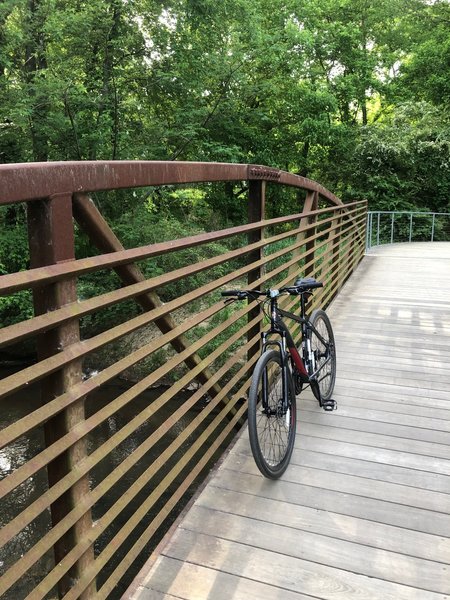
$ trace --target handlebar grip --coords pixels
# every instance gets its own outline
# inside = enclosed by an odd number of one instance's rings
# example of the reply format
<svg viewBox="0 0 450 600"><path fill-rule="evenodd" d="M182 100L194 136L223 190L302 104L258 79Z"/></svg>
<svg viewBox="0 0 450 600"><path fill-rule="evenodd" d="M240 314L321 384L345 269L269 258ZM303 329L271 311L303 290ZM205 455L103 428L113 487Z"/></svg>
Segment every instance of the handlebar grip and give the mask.
<svg viewBox="0 0 450 600"><path fill-rule="evenodd" d="M222 297L237 297L242 293L241 290L225 290L227 291L222 291L221 294Z"/></svg>
<svg viewBox="0 0 450 600"><path fill-rule="evenodd" d="M306 278L304 279L299 279L295 282L294 286L296 287L300 287L308 289L323 287L323 282L316 281L314 278Z"/></svg>

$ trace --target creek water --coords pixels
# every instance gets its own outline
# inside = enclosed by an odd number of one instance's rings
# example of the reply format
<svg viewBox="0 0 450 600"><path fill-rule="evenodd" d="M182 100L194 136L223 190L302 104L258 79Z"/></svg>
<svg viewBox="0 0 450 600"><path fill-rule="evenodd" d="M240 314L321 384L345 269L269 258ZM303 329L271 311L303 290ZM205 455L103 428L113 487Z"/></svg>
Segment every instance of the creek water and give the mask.
<svg viewBox="0 0 450 600"><path fill-rule="evenodd" d="M163 409L157 412L112 452L103 459L90 474L91 488L95 487L156 429L172 412L193 393L187 391L178 395ZM117 484L93 507L93 521L99 519L117 501L136 479L184 429L206 404L202 402L187 413L168 433L160 444L145 455L134 468L124 474ZM149 389L99 426L88 437L88 452L91 453L162 394L162 389ZM11 542L0 548L0 574L15 563L50 530L50 511L44 511L31 523L24 528ZM7 524L48 489L46 470L42 469L15 489L2 501L0 511L0 526ZM0 450L0 480L35 456L45 448L43 428L38 428ZM0 430L41 406L39 384L28 387L0 401ZM161 480L179 456L183 455L192 440L188 439L171 462L158 474L126 508L95 543L95 554L99 554ZM25 597L54 565L52 552L48 552L2 597L6 600L14 600ZM86 402L86 416L95 412L110 402L129 387L126 383L116 380L89 395ZM155 514L149 514L136 529L132 537L120 547L98 577L97 585L101 585L145 528ZM145 560L153 546L160 540L177 515L175 513L154 539L151 547L147 547L111 598L120 598ZM169 488L155 509L156 513L173 491ZM196 488L197 481L183 498L183 505L190 499ZM12 372L5 369L0 369L0 380ZM206 428L214 414L205 423ZM49 598L55 598L56 594L50 594ZM178 506L178 514L182 506Z"/></svg>

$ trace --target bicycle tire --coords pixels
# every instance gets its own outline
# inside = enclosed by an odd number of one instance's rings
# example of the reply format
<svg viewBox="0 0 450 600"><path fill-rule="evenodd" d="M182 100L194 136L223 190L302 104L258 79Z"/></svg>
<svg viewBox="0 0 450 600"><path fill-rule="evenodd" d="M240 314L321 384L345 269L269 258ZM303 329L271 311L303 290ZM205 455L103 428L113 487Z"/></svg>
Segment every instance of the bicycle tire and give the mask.
<svg viewBox="0 0 450 600"><path fill-rule="evenodd" d="M315 363L313 366L308 360L308 366L309 374L311 377L313 371L318 373L316 384L320 391L320 400L325 401L330 399L334 389L336 377L336 351L333 330L328 316L322 309L315 309L311 315L310 320L311 323L326 342L326 347L312 329L309 330L309 336L312 350L314 354ZM312 384L313 393L316 393Z"/></svg>
<svg viewBox="0 0 450 600"><path fill-rule="evenodd" d="M248 418L248 428L251 448L254 459L259 469L264 476L271 479L277 479L284 473L290 461L294 445L296 426L296 400L294 386L288 365L284 366L287 370L288 394L287 410L283 412L282 403L282 366L280 353L274 349L263 353L256 364L253 374L249 395ZM268 386L262 385L266 375L269 382ZM264 403L268 406L270 410L265 410Z"/></svg>

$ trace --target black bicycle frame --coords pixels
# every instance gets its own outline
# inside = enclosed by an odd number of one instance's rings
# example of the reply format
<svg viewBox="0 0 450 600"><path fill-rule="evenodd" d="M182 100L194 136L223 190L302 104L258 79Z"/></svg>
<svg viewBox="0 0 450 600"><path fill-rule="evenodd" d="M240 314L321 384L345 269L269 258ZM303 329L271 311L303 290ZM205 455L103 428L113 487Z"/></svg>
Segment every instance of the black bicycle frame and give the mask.
<svg viewBox="0 0 450 600"><path fill-rule="evenodd" d="M313 331L320 341L327 347L328 343L311 323L306 314L306 303L305 294L300 294L300 301L301 317L295 314L284 310L278 307L277 297L271 299L270 309L271 325L269 331L261 333L262 339L262 353L266 350L268 346L273 345L278 346L282 362L283 384L283 398L287 397L286 391L288 386L286 365L287 363L287 347L290 355L300 377L302 383L311 383L311 379L293 338L281 317L289 318L301 324L302 338L306 344L308 329ZM270 334L276 334L281 337L281 341L267 339ZM263 385L267 385L266 380ZM318 401L322 404L321 400Z"/></svg>

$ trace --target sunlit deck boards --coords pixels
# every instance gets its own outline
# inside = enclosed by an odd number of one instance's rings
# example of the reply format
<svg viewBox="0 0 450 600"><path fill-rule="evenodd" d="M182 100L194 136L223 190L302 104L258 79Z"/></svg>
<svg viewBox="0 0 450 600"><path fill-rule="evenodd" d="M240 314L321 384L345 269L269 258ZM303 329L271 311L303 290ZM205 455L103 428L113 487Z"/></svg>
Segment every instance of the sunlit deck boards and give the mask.
<svg viewBox="0 0 450 600"><path fill-rule="evenodd" d="M291 465L281 480L274 482L264 480L252 461L245 432L198 498L150 570L145 572L131 596L135 600L161 599L218 600L309 600L313 598L331 600L445 600L450 590L450 243L388 245L371 251L329 311L337 339L338 373L335 396L340 409L330 415L320 411L308 392L300 396L298 433Z"/></svg>

